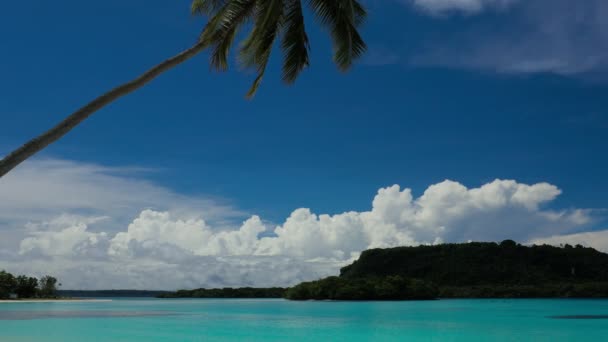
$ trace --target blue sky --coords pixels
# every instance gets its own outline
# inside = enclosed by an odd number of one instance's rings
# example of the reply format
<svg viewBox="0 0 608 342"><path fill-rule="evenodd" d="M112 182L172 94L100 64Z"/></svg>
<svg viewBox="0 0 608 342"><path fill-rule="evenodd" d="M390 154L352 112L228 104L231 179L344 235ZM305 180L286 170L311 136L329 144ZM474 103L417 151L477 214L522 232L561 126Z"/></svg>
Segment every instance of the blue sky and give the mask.
<svg viewBox="0 0 608 342"><path fill-rule="evenodd" d="M411 66L407 62L421 46L441 44L446 31L471 27L498 17L508 21L509 13L492 13L473 16L432 17L404 4L374 2L370 7L370 20L363 30L372 53L349 74L340 75L331 63L329 42L312 23L312 66L292 88L280 84L278 58L273 63L257 98L249 102L242 97L253 77L234 68L224 75L210 72L204 55L170 72L142 90L105 109L42 155L113 165L133 165L164 169L151 176L178 191L211 194L233 200L241 205L278 218L299 205L330 212L366 208L370 196L380 186L405 183L421 192L428 184L448 178L473 186L498 178L512 178L527 182L549 181L566 190L561 200L568 206L606 207L608 161L600 157L608 146L604 133L608 127L605 82L590 82L581 77L546 74L497 74L490 71L430 66ZM4 50L1 66L2 120L5 124L0 145L5 152L45 129L94 96L131 77L185 47L194 40L205 20L188 16L188 1L141 1L63 2L31 1L5 4L2 26Z"/></svg>
<svg viewBox="0 0 608 342"><path fill-rule="evenodd" d="M431 185L450 179L473 189L498 179L511 179L523 184L550 183L563 192L541 205L552 210L594 209L593 219L566 232L605 229L604 208L608 208L608 162L606 158L608 122L608 80L604 77L608 58L608 31L598 18L608 10L601 1L570 2L566 1L413 0L367 1L369 20L362 30L370 52L347 74L340 74L331 62L331 45L325 33L310 19L308 25L312 43L312 64L291 88L280 83L280 54L275 55L256 99L249 101L243 97L254 77L235 66L227 73L210 72L206 53L165 74L145 88L104 109L36 158L40 162L51 160L123 170L124 178L148 183L184 197L213 199L244 213L260 215L264 221L281 223L296 208L310 208L311 212L332 214L367 210L378 189L396 184L412 189L415 199ZM194 43L205 20L189 16L189 1L50 1L34 0L4 3L0 16L0 38L3 44L0 59L0 153L5 153L46 129L94 97ZM167 210L159 203L155 209Z"/></svg>

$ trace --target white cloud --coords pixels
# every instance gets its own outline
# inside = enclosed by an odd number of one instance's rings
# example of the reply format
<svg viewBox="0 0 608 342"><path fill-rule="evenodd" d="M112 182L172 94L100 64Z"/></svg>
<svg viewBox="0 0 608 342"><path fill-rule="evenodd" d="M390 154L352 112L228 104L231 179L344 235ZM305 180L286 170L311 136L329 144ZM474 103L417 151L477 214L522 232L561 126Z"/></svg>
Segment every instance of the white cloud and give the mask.
<svg viewBox="0 0 608 342"><path fill-rule="evenodd" d="M104 256L103 247L107 248L107 233L103 232L99 233L94 233L87 231L89 225L103 220L103 217L98 218L94 217L89 218L65 215L61 215L53 220L36 224L32 223L26 225L29 236L21 241L20 246L19 253L23 255L38 256L46 257L51 256L82 257Z"/></svg>
<svg viewBox="0 0 608 342"><path fill-rule="evenodd" d="M568 244L573 245L580 244L587 247L591 247L601 251L608 252L608 230L603 230L601 231L596 231L562 235L556 235L548 237L534 239L529 242L531 244L535 244L540 245L544 244L555 245L562 245Z"/></svg>
<svg viewBox="0 0 608 342"><path fill-rule="evenodd" d="M242 224L238 230L228 231L214 231L201 219L184 220L180 219L173 219L168 212L158 212L150 210L144 210L128 227L127 231L118 233L111 241L108 253L112 256L120 256L135 255L134 245L140 246L139 251L150 249L156 249L165 244L175 247L184 252L194 255L204 256L211 255L243 255L252 254L258 235L266 230L259 217L253 216Z"/></svg>
<svg viewBox="0 0 608 342"><path fill-rule="evenodd" d="M105 217L105 221L88 223L89 229L96 230L103 222L103 230L111 234L122 229L145 208L175 212L186 218L194 218L202 215L209 221L222 226L236 218L241 218L247 215L219 199L215 199L202 196L186 196L143 179L146 174L154 171L135 168L111 167L53 159L28 161L12 172L0 179L0 230L2 234L0 241L0 249L6 249L19 244L23 233L23 227L32 222L52 221L65 214L72 216L93 217Z"/></svg>
<svg viewBox="0 0 608 342"><path fill-rule="evenodd" d="M435 14L453 11L459 11L467 13L476 13L488 8L495 8L502 9L519 0L411 0L415 6Z"/></svg>
<svg viewBox="0 0 608 342"><path fill-rule="evenodd" d="M415 4L435 14L457 11L469 13L479 13L486 8L504 8L508 6L511 10L502 12L490 21L473 19L461 21L451 29L446 30L439 39L425 41L425 49L408 59L414 65L434 65L470 69L477 69L510 74L549 73L569 76L604 77L597 72L605 72L608 68L608 26L605 19L608 14L608 2L601 0L587 0L581 1L561 0L493 1L455 0L414 0Z"/></svg>
<svg viewBox="0 0 608 342"><path fill-rule="evenodd" d="M134 168L107 167L91 164L53 159L29 161L0 179L0 216L6 221L46 220L50 216L68 212L87 215L106 216L111 220L124 224L144 208L181 211L183 214L194 213L205 216L210 220L220 220L245 215L217 199L187 196L180 194L142 179L146 173L156 171Z"/></svg>
<svg viewBox="0 0 608 342"><path fill-rule="evenodd" d="M297 282L337 273L339 268L355 259L362 250L375 247L489 240L495 241L510 238L520 241L532 241L547 236L561 236L580 229L591 221L591 211L582 209L550 210L545 207L560 195L561 190L547 182L529 185L510 180L496 180L476 188L468 188L458 182L446 181L431 185L418 197L396 185L380 189L374 198L369 211L344 213L335 215L316 214L305 208L295 209L281 225L271 227L255 215L229 228L223 220L207 221L207 215L217 214L219 206L204 200L208 205L195 215L192 210L181 210L166 198L181 199L181 206L188 206L188 199L161 187L114 173L109 181L102 179L105 196L118 201L123 194L136 198L142 194L125 193L124 188L149 194L151 188L162 195L140 202L144 205L123 225L115 227L117 221L111 217L115 205L101 200L89 203L88 215L82 213L81 208L68 202L57 206L57 210L48 212L45 220L34 214L34 219L24 223L10 215L9 224L0 224L3 237L12 234L14 243L4 247L0 259L0 268L39 275L50 273L57 275L66 288L139 288L171 289L189 287L290 285ZM100 167L58 162L49 165L68 165L77 169L52 172L46 183L40 172L15 172L14 178L27 185L30 174L39 185L61 179L67 187L70 181L52 174L80 174L74 181L75 187L95 189ZM24 196L16 207L33 210L46 205L40 198L33 199L30 205ZM127 200L132 212L139 202ZM200 204L201 199L191 197L191 202ZM579 238L575 236L565 236L574 240ZM229 210L228 215L239 211Z"/></svg>

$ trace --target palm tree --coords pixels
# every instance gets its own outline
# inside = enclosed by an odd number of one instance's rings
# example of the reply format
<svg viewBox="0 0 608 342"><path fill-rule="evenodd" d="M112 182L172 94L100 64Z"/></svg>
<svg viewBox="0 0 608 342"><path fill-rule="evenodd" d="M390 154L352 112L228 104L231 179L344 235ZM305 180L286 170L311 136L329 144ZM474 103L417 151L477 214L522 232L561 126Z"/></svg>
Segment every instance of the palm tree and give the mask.
<svg viewBox="0 0 608 342"><path fill-rule="evenodd" d="M256 70L257 76L247 94L248 99L254 96L263 78L273 45L278 39L284 55L282 71L282 80L289 85L294 82L302 70L309 66L309 41L305 28L302 0L192 0L192 14L207 16L209 19L198 40L192 47L162 62L131 81L123 84L98 97L66 118L54 127L15 150L0 161L0 178L6 174L22 162L62 137L84 120L100 109L118 99L140 88L164 72L182 63L209 47L211 55L210 62L215 69L223 71L228 68L228 55L237 34L242 27L247 26L251 28L250 33L240 45L238 59L242 66ZM366 47L358 31L366 16L366 11L357 0L306 0L317 21L328 29L332 39L334 48L334 60L341 71L347 71L355 60L362 55Z"/></svg>

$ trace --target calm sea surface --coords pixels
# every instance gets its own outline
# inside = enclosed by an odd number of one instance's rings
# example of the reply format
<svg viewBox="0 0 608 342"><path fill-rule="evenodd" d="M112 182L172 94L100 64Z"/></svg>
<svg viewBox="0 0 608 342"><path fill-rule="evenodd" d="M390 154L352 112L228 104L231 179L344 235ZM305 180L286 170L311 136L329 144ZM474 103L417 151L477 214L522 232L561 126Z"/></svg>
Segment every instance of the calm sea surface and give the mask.
<svg viewBox="0 0 608 342"><path fill-rule="evenodd" d="M117 299L110 302L82 303L0 303L0 341L62 341L291 341L543 341L606 341L608 337L608 300L448 300L409 302L293 302L281 300L171 300L149 299Z"/></svg>

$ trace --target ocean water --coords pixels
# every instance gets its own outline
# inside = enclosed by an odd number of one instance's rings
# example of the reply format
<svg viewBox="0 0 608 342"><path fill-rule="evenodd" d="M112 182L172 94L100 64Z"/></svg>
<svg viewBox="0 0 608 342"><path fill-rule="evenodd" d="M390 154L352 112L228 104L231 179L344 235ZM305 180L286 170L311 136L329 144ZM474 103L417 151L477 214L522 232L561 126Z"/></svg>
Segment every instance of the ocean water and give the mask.
<svg viewBox="0 0 608 342"><path fill-rule="evenodd" d="M169 299L116 299L110 302L30 303L0 303L0 341L43 341L47 342L94 341L357 341L602 341L608 339L608 300L449 300L394 302L294 302L282 300L233 299Z"/></svg>

